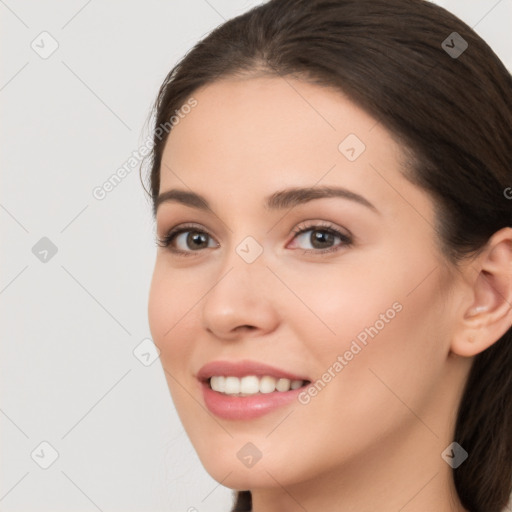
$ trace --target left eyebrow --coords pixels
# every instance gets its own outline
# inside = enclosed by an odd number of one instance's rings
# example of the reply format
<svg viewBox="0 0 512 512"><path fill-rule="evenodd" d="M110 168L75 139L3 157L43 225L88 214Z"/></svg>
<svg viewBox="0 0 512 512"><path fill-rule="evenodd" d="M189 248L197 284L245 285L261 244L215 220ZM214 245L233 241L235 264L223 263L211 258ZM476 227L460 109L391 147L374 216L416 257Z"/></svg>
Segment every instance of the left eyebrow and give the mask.
<svg viewBox="0 0 512 512"><path fill-rule="evenodd" d="M338 197L356 202L370 209L376 213L380 213L372 203L362 196L345 188L339 187L334 187L324 186L321 187L291 188L276 192L270 196L266 198L266 203L265 207L268 209L284 209L293 207L316 199Z"/></svg>
<svg viewBox="0 0 512 512"><path fill-rule="evenodd" d="M293 207L317 199L338 197L356 202L379 214L378 210L372 203L362 196L345 188L339 187L334 187L325 186L321 187L290 188L276 192L265 198L265 208L272 210L279 210ZM155 215L158 208L162 203L169 202L177 202L184 205L202 210L210 210L209 204L205 197L197 193L178 189L171 189L161 194L157 197L154 209Z"/></svg>

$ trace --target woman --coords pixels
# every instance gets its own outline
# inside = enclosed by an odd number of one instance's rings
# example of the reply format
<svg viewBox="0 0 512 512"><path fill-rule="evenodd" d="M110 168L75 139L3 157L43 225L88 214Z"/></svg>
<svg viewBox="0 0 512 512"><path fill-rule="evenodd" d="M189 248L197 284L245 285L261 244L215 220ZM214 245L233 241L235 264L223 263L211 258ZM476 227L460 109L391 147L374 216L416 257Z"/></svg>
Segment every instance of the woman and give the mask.
<svg viewBox="0 0 512 512"><path fill-rule="evenodd" d="M206 470L222 485L237 490L234 511L449 511L500 512L508 503L512 479L512 77L492 50L470 27L442 8L423 0L272 0L223 24L198 43L166 77L156 103L154 142L149 180L159 247L150 291L148 311L150 326L177 412Z"/></svg>

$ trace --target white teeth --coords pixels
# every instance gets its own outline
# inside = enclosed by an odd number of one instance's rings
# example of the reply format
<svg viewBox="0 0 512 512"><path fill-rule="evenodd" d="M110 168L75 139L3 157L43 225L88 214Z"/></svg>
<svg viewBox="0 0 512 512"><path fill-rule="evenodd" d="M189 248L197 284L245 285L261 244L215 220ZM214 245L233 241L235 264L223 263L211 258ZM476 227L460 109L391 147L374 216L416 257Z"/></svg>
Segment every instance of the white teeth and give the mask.
<svg viewBox="0 0 512 512"><path fill-rule="evenodd" d="M240 393L240 381L237 377L233 377L229 376L231 377L226 377L225 382L225 391L223 391L227 394L236 394Z"/></svg>
<svg viewBox="0 0 512 512"><path fill-rule="evenodd" d="M276 390L282 392L288 391L290 389L291 381L285 378L281 378L277 381L276 386ZM301 385L303 381L297 381L295 382L300 382Z"/></svg>
<svg viewBox="0 0 512 512"><path fill-rule="evenodd" d="M297 389L302 386L303 383L304 382L295 380L291 382L291 389L293 390Z"/></svg>
<svg viewBox="0 0 512 512"><path fill-rule="evenodd" d="M268 376L265 376L260 379L259 390L262 393L270 393L276 390L276 379L272 377Z"/></svg>
<svg viewBox="0 0 512 512"><path fill-rule="evenodd" d="M211 389L215 391L231 395L236 395L240 394L244 396L260 393L268 394L276 391L281 392L298 389L304 385L305 381L299 380L292 380L285 378L281 378L277 379L269 376L258 377L253 375L240 378L232 376L212 376L210 380Z"/></svg>
<svg viewBox="0 0 512 512"><path fill-rule="evenodd" d="M226 378L223 376L213 376L215 377L211 377L211 382L210 380L211 388L216 391L223 392L225 391L225 382Z"/></svg>
<svg viewBox="0 0 512 512"><path fill-rule="evenodd" d="M256 394L259 390L259 379L255 376L245 376L239 381L241 382L240 387L240 392L244 394Z"/></svg>

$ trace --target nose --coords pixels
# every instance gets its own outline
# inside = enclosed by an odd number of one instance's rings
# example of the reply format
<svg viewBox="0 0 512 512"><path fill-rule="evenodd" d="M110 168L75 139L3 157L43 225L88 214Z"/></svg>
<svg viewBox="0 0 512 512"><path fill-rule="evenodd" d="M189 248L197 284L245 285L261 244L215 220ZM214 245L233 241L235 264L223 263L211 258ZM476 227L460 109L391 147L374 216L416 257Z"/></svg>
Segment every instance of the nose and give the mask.
<svg viewBox="0 0 512 512"><path fill-rule="evenodd" d="M259 336L273 331L279 322L278 313L277 297L272 289L277 285L276 280L272 280L273 275L267 267L263 255L251 263L244 261L233 249L231 254L225 259L224 263L212 282L202 302L202 317L204 329L219 339L230 340L238 339L241 335Z"/></svg>

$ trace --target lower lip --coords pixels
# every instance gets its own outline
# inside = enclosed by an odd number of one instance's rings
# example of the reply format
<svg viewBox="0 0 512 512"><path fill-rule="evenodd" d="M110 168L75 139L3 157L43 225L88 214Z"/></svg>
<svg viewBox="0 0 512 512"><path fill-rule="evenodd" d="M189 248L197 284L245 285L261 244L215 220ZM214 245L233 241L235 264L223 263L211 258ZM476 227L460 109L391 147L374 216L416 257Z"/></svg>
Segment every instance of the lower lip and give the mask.
<svg viewBox="0 0 512 512"><path fill-rule="evenodd" d="M202 382L201 384L205 403L210 412L221 418L231 420L248 420L260 417L292 402L297 399L300 392L304 390L306 386L297 389L284 392L276 391L264 394L260 393L253 395L243 397L223 394L212 390L208 382Z"/></svg>

